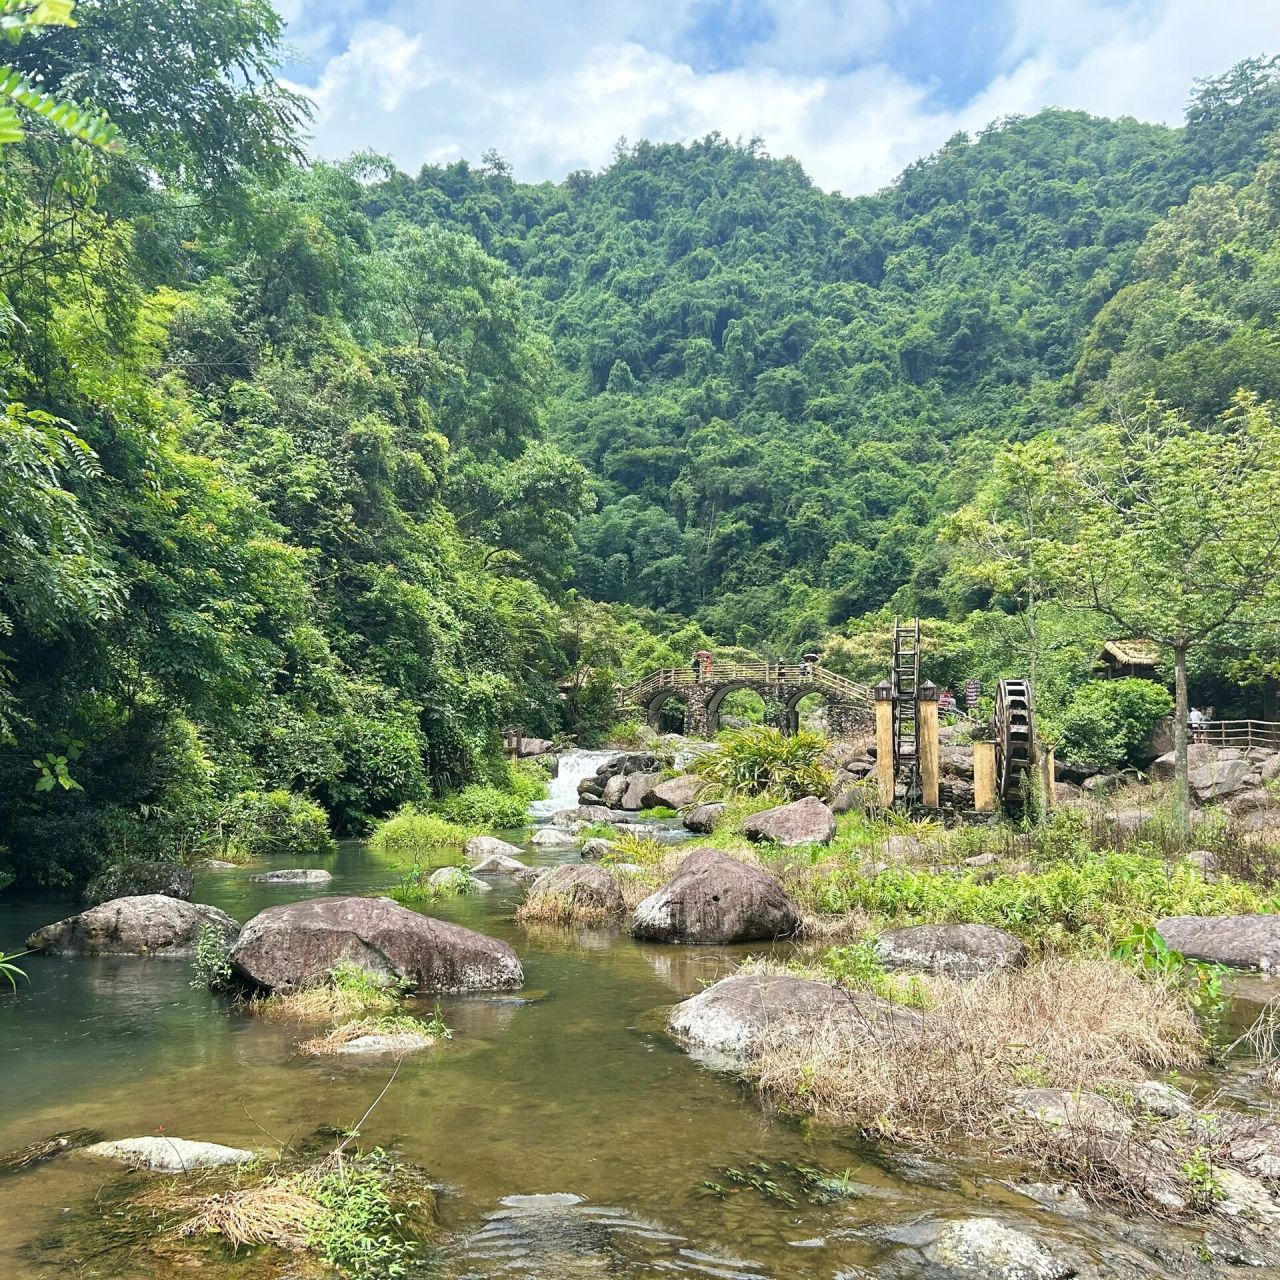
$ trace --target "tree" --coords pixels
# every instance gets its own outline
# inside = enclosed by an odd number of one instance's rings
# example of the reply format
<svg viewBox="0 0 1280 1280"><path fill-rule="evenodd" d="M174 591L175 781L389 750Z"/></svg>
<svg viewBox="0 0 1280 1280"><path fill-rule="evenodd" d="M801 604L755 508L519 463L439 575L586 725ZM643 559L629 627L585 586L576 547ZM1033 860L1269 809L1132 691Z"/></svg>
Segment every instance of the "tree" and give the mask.
<svg viewBox="0 0 1280 1280"><path fill-rule="evenodd" d="M1280 410L1243 392L1212 429L1196 429L1180 414L1153 403L1141 415L1101 426L1063 457L1055 474L1067 528L1052 549L1059 592L1109 619L1125 637L1147 638L1172 654L1175 673L1175 792L1178 823L1184 835L1189 832L1187 657L1196 647L1275 623L1275 609L1280 607Z"/></svg>

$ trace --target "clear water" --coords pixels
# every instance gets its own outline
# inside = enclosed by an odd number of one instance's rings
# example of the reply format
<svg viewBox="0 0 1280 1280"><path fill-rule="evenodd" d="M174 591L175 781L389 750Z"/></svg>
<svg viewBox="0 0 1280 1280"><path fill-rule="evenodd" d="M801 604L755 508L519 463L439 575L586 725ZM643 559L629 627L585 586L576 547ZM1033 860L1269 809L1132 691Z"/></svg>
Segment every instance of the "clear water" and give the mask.
<svg viewBox="0 0 1280 1280"><path fill-rule="evenodd" d="M949 1170L874 1150L853 1135L770 1116L740 1084L699 1067L664 1037L661 1011L735 966L741 950L644 945L614 933L523 929L511 919L521 891L499 879L493 892L434 905L430 912L510 941L525 963L527 1004L508 995L441 1000L453 1040L404 1060L386 1096L362 1128L362 1142L396 1147L440 1180L444 1243L428 1274L452 1277L688 1274L828 1278L903 1274L890 1234L921 1217L1027 1206L979 1166L959 1162ZM256 1147L356 1121L387 1082L391 1064L306 1058L294 1051L300 1031L246 1017L220 998L191 988L189 965L178 960L27 958L30 984L0 1002L0 1153L65 1129L85 1125L115 1138L156 1133ZM121 1175L84 1157L69 1156L0 1182L0 1278L157 1276L152 1260L49 1249L50 1232L91 1205L97 1189ZM246 869L202 873L195 894L243 921L270 904L326 893L368 894L389 889L399 869L350 842L324 863L335 881L322 889L250 883ZM849 1174L857 1197L823 1205L783 1205L749 1189L717 1199L702 1184L753 1160L796 1162ZM69 903L0 902L0 946L12 949L34 928L68 913ZM529 861L571 860L573 851L530 850ZM252 1273L248 1261L215 1270L220 1278Z"/></svg>

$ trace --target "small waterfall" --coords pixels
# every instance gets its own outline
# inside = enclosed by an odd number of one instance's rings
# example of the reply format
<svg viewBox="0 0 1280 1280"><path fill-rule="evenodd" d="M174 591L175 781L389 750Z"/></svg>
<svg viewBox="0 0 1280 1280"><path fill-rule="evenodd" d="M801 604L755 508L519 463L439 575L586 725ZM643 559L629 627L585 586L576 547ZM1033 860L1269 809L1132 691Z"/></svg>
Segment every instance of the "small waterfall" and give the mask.
<svg viewBox="0 0 1280 1280"><path fill-rule="evenodd" d="M579 802L577 788L580 780L595 773L598 767L618 753L614 751L571 750L560 754L558 758L559 768L557 777L550 780L548 798L530 803L529 812L534 819L544 819L560 810L577 806Z"/></svg>

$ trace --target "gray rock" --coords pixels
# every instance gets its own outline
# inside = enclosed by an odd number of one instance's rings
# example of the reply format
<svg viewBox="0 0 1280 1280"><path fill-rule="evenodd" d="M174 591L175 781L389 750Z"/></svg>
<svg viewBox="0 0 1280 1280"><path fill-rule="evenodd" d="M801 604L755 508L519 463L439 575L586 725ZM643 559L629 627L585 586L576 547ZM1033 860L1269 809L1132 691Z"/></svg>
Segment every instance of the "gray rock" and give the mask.
<svg viewBox="0 0 1280 1280"><path fill-rule="evenodd" d="M1280 915L1270 914L1213 917L1175 916L1157 921L1157 931L1169 946L1189 958L1238 968L1268 971L1280 970Z"/></svg>
<svg viewBox="0 0 1280 1280"><path fill-rule="evenodd" d="M887 967L897 969L915 969L968 978L999 969L1025 966L1027 962L1027 948L1019 939L1000 929L985 925L961 924L922 925L886 931L880 935L875 944L876 955Z"/></svg>
<svg viewBox="0 0 1280 1280"><path fill-rule="evenodd" d="M901 861L913 859L921 853L921 843L918 838L905 835L893 835L886 839L881 846L880 851L885 860L896 860Z"/></svg>
<svg viewBox="0 0 1280 1280"><path fill-rule="evenodd" d="M482 835L470 838L464 845L464 852L468 858L474 859L478 863L494 856L517 857L522 851L516 846L495 837Z"/></svg>
<svg viewBox="0 0 1280 1280"><path fill-rule="evenodd" d="M620 773L606 780L601 794L605 806L612 808L620 807L628 786L627 777Z"/></svg>
<svg viewBox="0 0 1280 1280"><path fill-rule="evenodd" d="M1199 804L1226 798L1243 789L1247 785L1251 770L1249 762L1242 759L1224 759L1220 758L1189 770L1188 783L1193 796Z"/></svg>
<svg viewBox="0 0 1280 1280"><path fill-rule="evenodd" d="M716 1067L739 1068L748 1064L762 1051L770 1037L799 1038L831 1033L847 1039L885 1036L898 1028L919 1026L920 1015L864 992L853 992L819 981L781 974L736 974L720 980L672 1009L667 1029L680 1044Z"/></svg>
<svg viewBox="0 0 1280 1280"><path fill-rule="evenodd" d="M947 1223L924 1250L925 1256L936 1265L945 1267L947 1280L971 1280L1066 1280L1077 1274L1075 1267L1056 1257L1035 1237L1007 1226L995 1219L974 1217Z"/></svg>
<svg viewBox="0 0 1280 1280"><path fill-rule="evenodd" d="M139 1168L168 1173L183 1173L200 1169L246 1163L257 1158L260 1153L214 1143L194 1141L164 1136L148 1136L96 1143L83 1149L83 1154L117 1161Z"/></svg>
<svg viewBox="0 0 1280 1280"><path fill-rule="evenodd" d="M1267 758L1261 763L1260 776L1263 782L1275 781L1280 775L1280 753L1268 753Z"/></svg>
<svg viewBox="0 0 1280 1280"><path fill-rule="evenodd" d="M680 864L673 878L661 889L645 898L636 908L630 932L638 940L699 945L714 945L785 938L794 934L800 923L799 913L776 879L759 867L747 865L716 849L703 848L692 851Z"/></svg>
<svg viewBox="0 0 1280 1280"><path fill-rule="evenodd" d="M942 773L969 780L973 779L974 765L973 746L955 745L941 746L939 753L940 768Z"/></svg>
<svg viewBox="0 0 1280 1280"><path fill-rule="evenodd" d="M322 982L338 961L352 961L375 973L408 979L419 991L446 992L516 988L523 984L523 969L514 951L504 942L412 911L386 898L331 897L306 900L268 908L248 921L230 955L231 965L246 981L268 989L289 991Z"/></svg>
<svg viewBox="0 0 1280 1280"><path fill-rule="evenodd" d="M1232 815L1238 817L1249 813L1276 810L1276 799L1271 792L1264 787L1256 786L1242 790L1229 799L1226 807Z"/></svg>
<svg viewBox="0 0 1280 1280"><path fill-rule="evenodd" d="M664 807L681 810L694 804L696 794L704 785L704 780L696 775L683 775L659 781L643 797L642 808Z"/></svg>
<svg viewBox="0 0 1280 1280"><path fill-rule="evenodd" d="M1115 1103L1099 1094L1055 1088L1031 1088L1014 1091L1010 1102L1011 1114L1036 1121L1046 1126L1077 1132L1084 1136L1099 1134L1128 1134L1132 1128L1132 1121Z"/></svg>
<svg viewBox="0 0 1280 1280"><path fill-rule="evenodd" d="M815 797L805 798L751 815L744 824L744 831L748 839L755 841L769 841L787 847L805 843L828 843L834 838L836 827L834 813L823 801Z"/></svg>
<svg viewBox="0 0 1280 1280"><path fill-rule="evenodd" d="M583 845L580 856L585 860L599 860L613 851L613 843L608 840L599 837L586 840Z"/></svg>
<svg viewBox="0 0 1280 1280"><path fill-rule="evenodd" d="M625 811L638 811L645 806L645 798L662 779L659 772L636 772L626 775L626 785L622 795L619 807Z"/></svg>
<svg viewBox="0 0 1280 1280"><path fill-rule="evenodd" d="M520 743L518 754L521 758L537 757L554 753L555 745L551 740L535 738L523 738Z"/></svg>
<svg viewBox="0 0 1280 1280"><path fill-rule="evenodd" d="M427 1048L437 1043L436 1038L418 1033L401 1031L387 1034L375 1033L360 1036L335 1046L332 1052L342 1055L371 1056L391 1054L397 1056Z"/></svg>
<svg viewBox="0 0 1280 1280"><path fill-rule="evenodd" d="M250 881L264 883L329 884L333 878L331 873L322 869L308 869L301 868L278 870L249 876Z"/></svg>
<svg viewBox="0 0 1280 1280"><path fill-rule="evenodd" d="M534 903L539 899L554 898L565 901L575 912L594 914L601 913L611 919L620 919L626 912L625 902L619 882L610 872L600 866L576 864L555 867L536 880L530 889L527 902Z"/></svg>
<svg viewBox="0 0 1280 1280"><path fill-rule="evenodd" d="M450 894L455 895L479 892L490 892L492 887L463 868L454 866L446 866L436 870L428 877L427 886L439 894Z"/></svg>
<svg viewBox="0 0 1280 1280"><path fill-rule="evenodd" d="M683 815L682 824L686 829L696 833L709 834L713 831L725 812L726 807L724 803L714 802L698 805L690 809Z"/></svg>
<svg viewBox="0 0 1280 1280"><path fill-rule="evenodd" d="M1211 745L1200 743L1188 743L1188 762L1189 770L1197 769L1213 762L1218 758L1219 749ZM1149 776L1155 781L1169 781L1174 778L1176 770L1175 753L1171 750L1153 761L1148 767Z"/></svg>
<svg viewBox="0 0 1280 1280"><path fill-rule="evenodd" d="M518 859L502 853L494 853L478 861L472 868L473 875L515 875L529 869L527 865Z"/></svg>
<svg viewBox="0 0 1280 1280"><path fill-rule="evenodd" d="M575 837L566 830L548 826L542 828L535 832L531 839L530 843L537 847L568 847L575 843Z"/></svg>
<svg viewBox="0 0 1280 1280"><path fill-rule="evenodd" d="M202 925L211 925L228 945L235 939L240 927L227 914L212 906L190 903L158 893L115 899L36 931L27 940L28 948L57 954L142 955L181 957L193 955Z"/></svg>
<svg viewBox="0 0 1280 1280"><path fill-rule="evenodd" d="M112 866L90 881L84 892L84 899L93 906L118 898L159 894L183 900L190 900L193 890L193 876L191 870L177 863L165 861L139 861Z"/></svg>

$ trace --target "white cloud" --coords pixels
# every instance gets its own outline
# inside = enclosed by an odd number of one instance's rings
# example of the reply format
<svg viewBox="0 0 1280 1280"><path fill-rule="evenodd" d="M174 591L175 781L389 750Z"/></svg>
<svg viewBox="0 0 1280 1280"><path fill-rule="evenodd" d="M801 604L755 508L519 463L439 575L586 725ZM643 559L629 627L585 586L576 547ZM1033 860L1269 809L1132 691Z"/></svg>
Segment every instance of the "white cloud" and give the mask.
<svg viewBox="0 0 1280 1280"><path fill-rule="evenodd" d="M316 101L315 151L329 157L364 148L387 152L406 170L498 148L522 179L560 178L571 169L605 165L616 139L688 140L716 129L731 137L763 136L771 153L795 155L820 185L852 193L876 189L959 129L977 130L999 115L1032 112L1047 104L1177 123L1194 77L1220 72L1240 58L1280 46L1280 21L1268 0L1128 0L1011 0L1012 15L993 79L957 108L931 106L930 85L888 65L889 40L908 48L920 0L768 0L776 19L741 49L740 65L722 71L699 67L689 50L692 25L707 15L699 0L654 0L645 6L569 0L412 4L405 1L379 21L356 24L309 89ZM324 15L307 27L309 0L293 0L300 30L318 29Z"/></svg>

